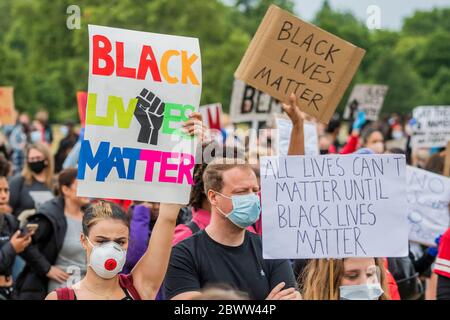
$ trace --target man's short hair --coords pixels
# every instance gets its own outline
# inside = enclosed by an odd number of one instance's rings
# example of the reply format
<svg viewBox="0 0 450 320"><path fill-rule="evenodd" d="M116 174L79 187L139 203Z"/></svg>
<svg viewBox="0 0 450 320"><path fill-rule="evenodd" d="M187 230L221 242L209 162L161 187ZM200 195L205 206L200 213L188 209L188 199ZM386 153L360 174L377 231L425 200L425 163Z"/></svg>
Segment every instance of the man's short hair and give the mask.
<svg viewBox="0 0 450 320"><path fill-rule="evenodd" d="M220 158L212 161L206 168L203 175L204 190L206 195L208 190L221 191L223 187L223 173L234 168L240 168L244 170L249 170L253 172L252 166L247 163L236 163L235 159Z"/></svg>

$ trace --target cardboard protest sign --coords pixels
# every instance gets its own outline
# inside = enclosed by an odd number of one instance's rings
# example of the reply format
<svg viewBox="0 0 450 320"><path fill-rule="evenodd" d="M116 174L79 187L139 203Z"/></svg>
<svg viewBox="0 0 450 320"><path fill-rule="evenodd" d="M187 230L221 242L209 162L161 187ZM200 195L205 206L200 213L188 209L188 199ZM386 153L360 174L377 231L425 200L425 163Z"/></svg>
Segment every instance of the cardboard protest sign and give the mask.
<svg viewBox="0 0 450 320"><path fill-rule="evenodd" d="M85 138L81 146L78 168L78 194L82 196L162 202L187 204L195 161L194 156L196 140L181 128L191 112L198 110L200 98L202 80L200 54L198 39L89 25L90 56L88 97L87 101Z"/></svg>
<svg viewBox="0 0 450 320"><path fill-rule="evenodd" d="M85 125L86 114L87 96L87 92L82 91L78 91L77 94L78 114L79 114L81 126L84 127Z"/></svg>
<svg viewBox="0 0 450 320"><path fill-rule="evenodd" d="M408 210L408 219L410 227L409 235L409 239L426 245L435 246L435 238L446 231L449 225L449 218L448 205L450 201L450 178L410 166L407 166L406 173Z"/></svg>
<svg viewBox="0 0 450 320"><path fill-rule="evenodd" d="M388 86L382 85L357 84L354 87L348 100L344 113L344 119L355 119L358 111L365 111L366 119L374 121L378 120L379 113L382 107L386 94L388 90Z"/></svg>
<svg viewBox="0 0 450 320"><path fill-rule="evenodd" d="M0 125L14 125L16 120L15 117L14 96L13 95L14 88L12 87L0 87Z"/></svg>
<svg viewBox="0 0 450 320"><path fill-rule="evenodd" d="M282 156L286 156L288 153L290 139L292 128L292 122L288 119L281 118L277 118L276 121L278 144L278 155ZM305 155L308 156L315 156L319 154L318 141L317 128L315 123L304 122L304 133Z"/></svg>
<svg viewBox="0 0 450 320"><path fill-rule="evenodd" d="M287 102L291 93L295 93L300 109L324 123L328 123L360 63L365 51L313 25L303 21L274 5L271 5L261 23L235 73L235 77L281 101Z"/></svg>
<svg viewBox="0 0 450 320"><path fill-rule="evenodd" d="M371 257L399 257L408 255L408 226L406 214L405 155L321 155L314 157L303 156L269 157L262 158L260 167L262 192L263 256L268 259Z"/></svg>
<svg viewBox="0 0 450 320"><path fill-rule="evenodd" d="M415 123L412 128L413 132L411 143L414 148L422 148L445 147L448 141L450 141L450 106L420 106L413 109L413 116Z"/></svg>
<svg viewBox="0 0 450 320"><path fill-rule="evenodd" d="M230 115L233 122L235 123L253 121L267 121L272 114L281 114L282 112L281 104L277 100L266 94L246 84L242 81L235 79L233 86L232 95L230 105Z"/></svg>
<svg viewBox="0 0 450 320"><path fill-rule="evenodd" d="M213 104L210 104L202 106L201 105L199 110L202 115L203 119L203 121L207 126L209 129L213 129L220 130L221 128L221 121L222 107L221 103L217 103Z"/></svg>

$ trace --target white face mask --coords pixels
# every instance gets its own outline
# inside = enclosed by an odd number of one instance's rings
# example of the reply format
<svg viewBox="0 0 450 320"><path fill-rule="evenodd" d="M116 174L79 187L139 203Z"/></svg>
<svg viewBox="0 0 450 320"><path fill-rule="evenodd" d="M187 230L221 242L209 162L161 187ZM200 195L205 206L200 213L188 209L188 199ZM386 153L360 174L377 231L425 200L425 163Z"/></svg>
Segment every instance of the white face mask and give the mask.
<svg viewBox="0 0 450 320"><path fill-rule="evenodd" d="M384 151L384 146L383 142L378 142L374 143L367 147L370 149L375 153L378 154L382 154Z"/></svg>
<svg viewBox="0 0 450 320"><path fill-rule="evenodd" d="M371 284L353 285L344 286L340 286L340 300L378 300L380 296L384 293L383 289L381 287L380 283L375 283Z"/></svg>
<svg viewBox="0 0 450 320"><path fill-rule="evenodd" d="M94 246L90 240L86 237L89 243L93 249L92 250L89 259L89 265L99 277L106 279L110 279L117 275L123 268L126 260L126 255L127 251L123 249L120 245L113 241L108 242L100 245Z"/></svg>

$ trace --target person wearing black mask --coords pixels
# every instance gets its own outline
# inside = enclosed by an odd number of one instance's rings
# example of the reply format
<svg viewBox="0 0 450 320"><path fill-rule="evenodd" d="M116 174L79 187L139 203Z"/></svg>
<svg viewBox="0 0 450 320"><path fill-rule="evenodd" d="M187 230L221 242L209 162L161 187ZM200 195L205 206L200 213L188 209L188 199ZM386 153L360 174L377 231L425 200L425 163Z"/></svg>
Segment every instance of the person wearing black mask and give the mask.
<svg viewBox="0 0 450 320"><path fill-rule="evenodd" d="M10 169L10 165L3 155L0 154L0 300L7 300L11 298L13 287L13 281L12 274L14 262L17 257L17 255L24 251L31 242L31 237L32 233L24 234L19 229L19 223L15 217L10 214L10 209L8 202L10 194L7 177Z"/></svg>
<svg viewBox="0 0 450 320"><path fill-rule="evenodd" d="M22 173L11 178L10 185L11 194L9 203L12 209L13 215L17 217L25 210L34 209L39 205L53 198L52 188L53 184L53 158L48 147L42 144L38 143L27 146L26 153L26 163Z"/></svg>
<svg viewBox="0 0 450 320"><path fill-rule="evenodd" d="M82 230L83 209L89 204L89 198L77 197L77 169L65 169L58 175L59 196L45 203L38 208L36 214L29 218L29 223L35 223L39 226L33 238L32 245L23 252L22 257L28 263L17 280L14 299L37 300L44 299L47 293L61 287L70 287L86 275L86 255L80 241Z"/></svg>

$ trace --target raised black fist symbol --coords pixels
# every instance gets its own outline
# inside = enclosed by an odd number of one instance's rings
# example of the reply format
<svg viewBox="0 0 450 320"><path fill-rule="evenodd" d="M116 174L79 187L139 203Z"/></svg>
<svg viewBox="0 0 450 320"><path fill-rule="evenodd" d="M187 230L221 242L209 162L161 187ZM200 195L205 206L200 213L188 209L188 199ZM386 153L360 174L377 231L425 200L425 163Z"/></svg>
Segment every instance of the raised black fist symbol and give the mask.
<svg viewBox="0 0 450 320"><path fill-rule="evenodd" d="M158 145L158 134L163 122L164 114L165 103L161 101L161 99L156 96L150 91L144 88L141 92L139 96L137 96L138 101L134 113L134 115L139 123L140 123L141 127L137 141L141 143L147 143L154 145Z"/></svg>

